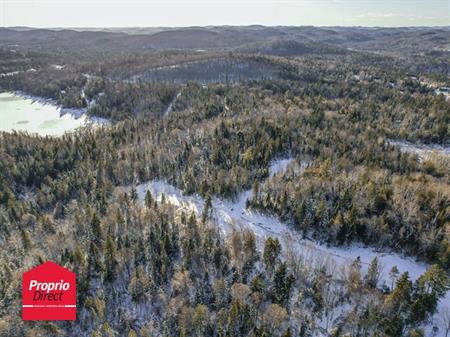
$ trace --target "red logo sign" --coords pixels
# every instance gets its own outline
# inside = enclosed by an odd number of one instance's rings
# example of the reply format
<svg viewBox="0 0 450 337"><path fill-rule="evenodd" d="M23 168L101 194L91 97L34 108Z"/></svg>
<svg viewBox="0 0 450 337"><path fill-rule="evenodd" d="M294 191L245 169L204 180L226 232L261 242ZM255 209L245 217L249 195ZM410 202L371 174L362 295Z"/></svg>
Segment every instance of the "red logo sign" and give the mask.
<svg viewBox="0 0 450 337"><path fill-rule="evenodd" d="M48 261L24 273L22 279L22 320L76 320L76 274L65 268L64 268L53 262Z"/></svg>

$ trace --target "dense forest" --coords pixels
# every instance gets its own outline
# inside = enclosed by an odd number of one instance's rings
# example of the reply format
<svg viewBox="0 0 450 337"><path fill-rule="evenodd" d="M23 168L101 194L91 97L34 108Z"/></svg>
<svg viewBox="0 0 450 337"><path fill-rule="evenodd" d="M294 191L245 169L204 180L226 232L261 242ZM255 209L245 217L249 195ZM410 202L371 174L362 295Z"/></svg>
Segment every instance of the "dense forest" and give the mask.
<svg viewBox="0 0 450 337"><path fill-rule="evenodd" d="M450 103L445 95L436 93L436 88L448 86L449 79L422 68L423 58L396 56L353 51L335 46L278 42L271 46L255 44L249 49L238 48L205 50L129 50L125 53L87 48L84 55L61 51L56 44L46 52L17 47L0 49L0 92L14 92L46 98L65 107L85 109L87 115L109 118L111 125L83 127L59 137L45 137L16 131L0 133L0 336L13 336L409 336L446 336L450 330L450 317L440 326L427 326L449 288L450 250L450 156L438 153L425 157L403 150L393 142L446 147L450 144ZM334 266L325 260L308 258L271 236L259 238L250 230L235 230L225 236L213 214L212 197L235 201L246 189L254 192L246 207L260 213L275 216L306 239L335 247L367 246L386 253L396 252L428 264L428 270L416 279L394 267L386 271L376 257L366 266L357 256L348 264ZM20 283L22 272L49 259L77 273L77 322L23 322L20 318ZM135 186L160 179L182 190L187 195L200 195L206 202L201 212L177 208L164 194L139 196ZM269 165L278 158L294 158L286 171L269 177ZM381 282L383 273L388 275L389 283Z"/></svg>

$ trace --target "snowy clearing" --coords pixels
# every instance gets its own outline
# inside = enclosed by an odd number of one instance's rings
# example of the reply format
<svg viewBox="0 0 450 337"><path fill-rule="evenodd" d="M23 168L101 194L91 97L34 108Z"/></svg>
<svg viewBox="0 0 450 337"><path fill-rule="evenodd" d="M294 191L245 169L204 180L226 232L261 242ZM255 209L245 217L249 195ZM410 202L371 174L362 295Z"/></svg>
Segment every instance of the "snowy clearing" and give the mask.
<svg viewBox="0 0 450 337"><path fill-rule="evenodd" d="M420 160L426 159L430 156L435 155L439 155L443 156L450 157L450 146L445 146L434 144L429 145L421 144L415 144L410 142L404 141L399 141L389 140L388 143L392 145L399 146L401 151L410 153L417 154Z"/></svg>
<svg viewBox="0 0 450 337"><path fill-rule="evenodd" d="M371 248L353 245L349 247L330 247L307 239L303 239L299 233L273 216L262 214L246 207L246 200L252 197L253 191L249 190L240 193L235 201L218 198L212 198L213 218L225 236L235 230L249 229L253 231L259 240L260 249L266 237L277 237L282 244L285 252L288 247L305 259L319 263L327 267L330 271L334 272L339 268L344 268L359 256L364 271L372 260L376 255L383 269L380 278L380 286L384 284L390 285L389 270L396 265L400 273L408 272L414 282L428 267L427 263L418 262L411 258L402 256L399 254L378 252ZM184 195L181 190L161 180L158 180L136 186L140 201L143 201L148 189L159 202L162 196L180 211L194 211L201 215L205 202L200 195ZM431 327L435 325L439 326L442 313L450 307L450 290L438 305L438 312L426 328L427 336L431 334ZM274 161L269 168L269 177L288 170L293 159L289 158ZM305 164L299 167L304 168Z"/></svg>

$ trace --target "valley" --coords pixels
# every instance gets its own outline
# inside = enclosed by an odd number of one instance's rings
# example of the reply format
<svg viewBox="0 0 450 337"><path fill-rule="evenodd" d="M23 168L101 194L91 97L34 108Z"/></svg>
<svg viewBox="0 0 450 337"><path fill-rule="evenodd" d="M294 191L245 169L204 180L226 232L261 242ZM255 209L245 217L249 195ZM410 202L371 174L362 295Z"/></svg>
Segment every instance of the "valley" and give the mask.
<svg viewBox="0 0 450 337"><path fill-rule="evenodd" d="M278 239L283 247L283 255L307 261L312 265L321 265L338 280L344 275L344 270L351 268L352 262L356 259L361 260L362 270L366 272L373 258L377 258L380 265L380 277L377 287L389 287L389 272L393 267L398 268L400 273L408 272L413 281L417 280L426 270L429 266L423 263L395 253L379 251L356 244L345 247L335 247L321 244L307 237L303 237L289 226L273 216L261 214L257 211L250 209L246 206L247 200L252 197L252 190L242 192L237 196L235 201L225 200L215 197L211 202L211 217L213 222L225 236L229 236L234 232L249 230L255 233L258 250L263 251L264 241L269 237ZM205 208L205 200L199 195L184 195L183 191L163 181L153 181L136 187L140 202L144 203L147 190L159 202L167 202L174 207L178 216L183 212L187 214L194 211L200 218ZM439 303L437 312L426 329L431 330L432 324L438 324L450 307L450 289ZM281 174L290 168L295 159L285 159L275 160L269 167L269 179L275 175ZM332 309L341 314L348 308L339 307ZM302 169L307 164L301 162L298 169Z"/></svg>
<svg viewBox="0 0 450 337"><path fill-rule="evenodd" d="M0 336L156 336L269 336L336 337L341 336L446 337L450 330L450 184L450 103L442 93L449 87L448 27L395 28L282 26L268 27L255 25L170 28L52 29L0 28ZM27 322L20 319L21 273L50 259L77 274L77 319L73 322Z"/></svg>

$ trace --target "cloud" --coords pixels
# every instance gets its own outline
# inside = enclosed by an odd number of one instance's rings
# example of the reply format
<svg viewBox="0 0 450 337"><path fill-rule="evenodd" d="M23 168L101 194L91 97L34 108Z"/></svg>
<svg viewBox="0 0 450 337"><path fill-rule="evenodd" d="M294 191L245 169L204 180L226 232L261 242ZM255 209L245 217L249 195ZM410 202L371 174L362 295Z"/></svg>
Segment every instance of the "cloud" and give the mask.
<svg viewBox="0 0 450 337"><path fill-rule="evenodd" d="M422 19L429 20L433 20L437 19L437 17L431 16L424 16L413 14L391 13L370 12L366 12L368 13L357 14L359 15L354 16L353 20L368 19L366 20L388 19L396 19L417 20Z"/></svg>
<svg viewBox="0 0 450 337"><path fill-rule="evenodd" d="M402 14L390 13L383 13L367 12L369 13L365 13L357 15L356 14L356 18L360 18L358 19L365 18L389 18L400 17L404 18L406 16Z"/></svg>

